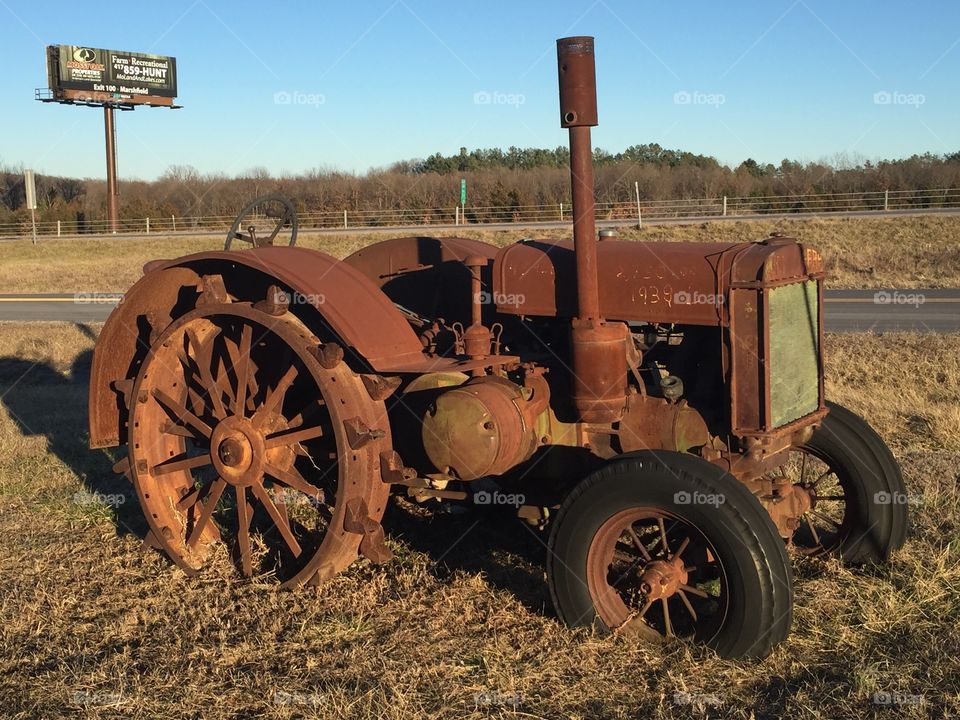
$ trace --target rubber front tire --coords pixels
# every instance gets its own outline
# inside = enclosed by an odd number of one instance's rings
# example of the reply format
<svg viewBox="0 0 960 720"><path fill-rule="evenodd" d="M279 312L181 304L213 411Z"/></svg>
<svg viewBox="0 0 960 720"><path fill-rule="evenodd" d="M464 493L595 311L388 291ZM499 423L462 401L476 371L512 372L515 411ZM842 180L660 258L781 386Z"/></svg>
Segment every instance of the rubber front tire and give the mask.
<svg viewBox="0 0 960 720"><path fill-rule="evenodd" d="M843 523L844 537L831 552L852 565L886 561L892 552L903 546L907 529L907 494L900 467L886 444L865 420L841 405L828 403L830 410L822 425L802 449L821 460L835 472L847 498Z"/></svg>
<svg viewBox="0 0 960 720"><path fill-rule="evenodd" d="M612 519L632 508L653 508L697 529L723 568L726 596L725 611L708 638L693 637L727 658L762 658L787 637L791 625L793 593L792 575L784 543L765 510L751 493L731 475L704 460L688 454L646 451L620 456L585 478L566 498L552 527L547 564L549 588L559 617L570 626L593 626L604 632L615 630L601 618L588 582L588 555L598 534ZM723 497L723 501L712 504L689 502L695 498Z"/></svg>

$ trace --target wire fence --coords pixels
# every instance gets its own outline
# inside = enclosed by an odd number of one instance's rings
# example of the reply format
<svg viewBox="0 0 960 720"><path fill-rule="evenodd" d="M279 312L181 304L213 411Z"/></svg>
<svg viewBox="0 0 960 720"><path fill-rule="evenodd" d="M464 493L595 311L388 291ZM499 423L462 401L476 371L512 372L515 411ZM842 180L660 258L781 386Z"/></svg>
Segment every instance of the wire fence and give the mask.
<svg viewBox="0 0 960 720"><path fill-rule="evenodd" d="M872 212L960 208L960 188L789 195L785 196L722 197L678 200L649 200L595 203L597 221L628 221L765 215L843 212ZM567 201L555 204L488 207L411 208L307 212L298 214L300 231L389 227L483 225L490 224L568 222L572 220L572 207ZM226 232L233 223L235 216L205 216L189 217L168 216L145 218L120 218L117 234L132 235L209 232ZM41 220L36 223L37 236L68 237L110 234L109 220ZM32 233L31 221L26 219L19 222L0 224L0 237L11 238L30 237Z"/></svg>

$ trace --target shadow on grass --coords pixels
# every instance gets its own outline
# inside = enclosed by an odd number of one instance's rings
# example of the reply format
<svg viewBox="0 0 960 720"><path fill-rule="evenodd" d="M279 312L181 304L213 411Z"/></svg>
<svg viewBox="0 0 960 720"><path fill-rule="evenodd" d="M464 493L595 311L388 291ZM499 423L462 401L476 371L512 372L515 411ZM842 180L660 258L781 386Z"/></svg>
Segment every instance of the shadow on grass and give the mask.
<svg viewBox="0 0 960 720"><path fill-rule="evenodd" d="M545 578L545 570L547 533L525 524L508 511L486 508L450 512L446 506L440 507L433 503L427 508L416 507L416 502L396 501L390 504L383 522L385 529L392 538L401 541L413 550L427 554L432 560L431 573L440 580L447 580L454 572L481 573L492 586L511 592L531 612L555 616Z"/></svg>
<svg viewBox="0 0 960 720"><path fill-rule="evenodd" d="M14 356L0 357L0 402L19 431L25 436L42 436L46 438L48 450L82 480L84 490L67 498L79 506L108 505L111 517L120 535L128 533L143 536L147 527L141 513L132 486L122 475L116 475L112 470L113 460L104 450L91 450L88 445L87 418L87 399L92 351L86 350L76 355L66 375L50 361L34 361ZM86 326L78 324L76 329L95 341L95 333Z"/></svg>

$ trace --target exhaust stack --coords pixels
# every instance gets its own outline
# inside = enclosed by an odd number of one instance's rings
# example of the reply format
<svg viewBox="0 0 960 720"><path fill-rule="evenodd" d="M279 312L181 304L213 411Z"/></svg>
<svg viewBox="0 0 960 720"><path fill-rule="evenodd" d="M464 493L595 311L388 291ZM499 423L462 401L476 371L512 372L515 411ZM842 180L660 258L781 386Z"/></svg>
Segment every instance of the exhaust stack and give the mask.
<svg viewBox="0 0 960 720"><path fill-rule="evenodd" d="M593 37L581 36L558 39L557 44L561 127L569 128L571 185L574 225L578 314L571 324L571 351L574 406L582 422L613 422L621 417L625 408L627 384L626 365L628 331L625 323L605 323L600 314L591 133L590 127L598 125L594 41Z"/></svg>
<svg viewBox="0 0 960 720"><path fill-rule="evenodd" d="M579 319L599 319L599 310L594 188L592 156L591 127L598 125L594 47L594 39L590 37L571 37L557 40L561 126L569 130L571 185L574 225L574 238L576 255L578 312Z"/></svg>

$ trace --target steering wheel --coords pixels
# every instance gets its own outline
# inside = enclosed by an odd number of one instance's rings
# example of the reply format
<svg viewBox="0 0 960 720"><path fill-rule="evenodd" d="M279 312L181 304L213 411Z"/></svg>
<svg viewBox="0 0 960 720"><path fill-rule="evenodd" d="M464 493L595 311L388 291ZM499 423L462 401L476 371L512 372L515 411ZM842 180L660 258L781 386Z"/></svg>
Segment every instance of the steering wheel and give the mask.
<svg viewBox="0 0 960 720"><path fill-rule="evenodd" d="M298 220L295 208L291 200L281 195L274 194L256 198L240 211L227 234L224 249L230 250L234 239L249 243L254 247L273 246L284 227L289 227L290 235L288 245L295 246L298 229Z"/></svg>

